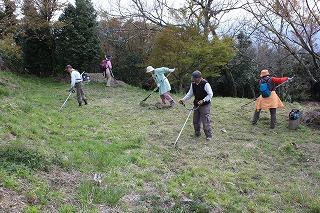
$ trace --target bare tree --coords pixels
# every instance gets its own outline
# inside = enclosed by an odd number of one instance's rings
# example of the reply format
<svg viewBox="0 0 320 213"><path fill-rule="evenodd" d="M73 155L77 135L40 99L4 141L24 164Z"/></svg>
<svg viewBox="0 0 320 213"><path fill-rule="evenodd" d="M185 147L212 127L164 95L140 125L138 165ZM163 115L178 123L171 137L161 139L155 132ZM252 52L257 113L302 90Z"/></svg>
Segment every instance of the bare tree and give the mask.
<svg viewBox="0 0 320 213"><path fill-rule="evenodd" d="M221 0L217 1L211 0L187 0L183 6L179 8L174 6L167 0L155 0L151 1L145 0L131 0L130 8L125 9L121 4L121 0L118 0L118 9L116 13L121 15L122 18L139 18L160 27L171 26L178 26L182 27L191 26L196 26L203 35L208 38L217 35L216 29L217 29L224 15L231 11L242 7L241 0Z"/></svg>
<svg viewBox="0 0 320 213"><path fill-rule="evenodd" d="M216 36L217 34L216 30L220 24L224 16L231 11L242 8L241 0L221 0L217 1L211 0L188 0L187 5L183 8L181 10L182 13L185 14L187 22L192 25L198 26L199 29L203 32L204 36L208 38L210 36Z"/></svg>
<svg viewBox="0 0 320 213"><path fill-rule="evenodd" d="M305 61L305 53L311 56L313 65L318 73L320 70L320 59L319 50L317 50L317 40L320 32L319 15L320 15L318 6L320 1L318 0L305 0L301 1L293 0L255 0L251 2L248 1L246 6L244 8L252 14L258 25L255 29L260 36L263 35L263 39L276 45L280 45L288 51L304 68L309 77L313 82L317 81L314 75Z"/></svg>

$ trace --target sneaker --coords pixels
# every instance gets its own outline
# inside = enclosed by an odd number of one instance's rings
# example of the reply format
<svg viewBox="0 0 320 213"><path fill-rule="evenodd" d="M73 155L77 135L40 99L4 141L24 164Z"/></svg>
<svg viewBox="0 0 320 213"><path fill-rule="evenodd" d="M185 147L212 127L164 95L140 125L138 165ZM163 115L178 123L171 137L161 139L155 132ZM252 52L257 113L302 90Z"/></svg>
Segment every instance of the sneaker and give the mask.
<svg viewBox="0 0 320 213"><path fill-rule="evenodd" d="M170 106L173 107L177 104L176 103L173 99L170 103Z"/></svg>
<svg viewBox="0 0 320 213"><path fill-rule="evenodd" d="M82 105L82 103L79 103L79 107L83 106Z"/></svg>
<svg viewBox="0 0 320 213"><path fill-rule="evenodd" d="M208 137L207 136L206 141L211 141L212 139L212 137Z"/></svg>

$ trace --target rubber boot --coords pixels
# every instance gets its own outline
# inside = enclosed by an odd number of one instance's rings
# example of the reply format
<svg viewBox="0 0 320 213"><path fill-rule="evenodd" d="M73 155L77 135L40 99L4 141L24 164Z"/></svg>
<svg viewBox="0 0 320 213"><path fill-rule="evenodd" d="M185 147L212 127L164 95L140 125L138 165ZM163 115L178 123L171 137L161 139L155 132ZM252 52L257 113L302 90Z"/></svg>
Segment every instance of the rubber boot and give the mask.
<svg viewBox="0 0 320 213"><path fill-rule="evenodd" d="M271 118L270 123L270 128L273 129L275 128L276 124L276 108L271 108L270 111Z"/></svg>
<svg viewBox="0 0 320 213"><path fill-rule="evenodd" d="M256 125L258 120L259 120L261 110L255 110L252 120L252 125Z"/></svg>

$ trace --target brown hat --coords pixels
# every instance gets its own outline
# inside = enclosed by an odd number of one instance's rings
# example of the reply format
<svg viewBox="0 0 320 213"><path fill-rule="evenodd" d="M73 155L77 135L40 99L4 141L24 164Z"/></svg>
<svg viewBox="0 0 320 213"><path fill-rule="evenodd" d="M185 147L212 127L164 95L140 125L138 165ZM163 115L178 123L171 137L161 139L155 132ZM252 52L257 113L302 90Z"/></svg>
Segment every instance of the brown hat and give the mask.
<svg viewBox="0 0 320 213"><path fill-rule="evenodd" d="M262 77L270 75L268 70L264 69L266 70L262 70L260 74L260 77Z"/></svg>

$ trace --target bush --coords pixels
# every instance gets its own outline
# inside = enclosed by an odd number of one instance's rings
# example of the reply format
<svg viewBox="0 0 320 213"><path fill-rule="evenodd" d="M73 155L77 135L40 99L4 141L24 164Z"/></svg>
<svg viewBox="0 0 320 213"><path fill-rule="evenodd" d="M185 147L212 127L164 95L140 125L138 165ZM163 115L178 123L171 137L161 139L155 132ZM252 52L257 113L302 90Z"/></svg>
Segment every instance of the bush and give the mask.
<svg viewBox="0 0 320 213"><path fill-rule="evenodd" d="M0 57L3 61L4 65L1 65L0 68L5 67L3 68L7 68L10 70L18 72L18 71L22 71L22 67L23 67L22 63L21 50L19 47L15 42L13 36L8 36L3 39L0 40Z"/></svg>

